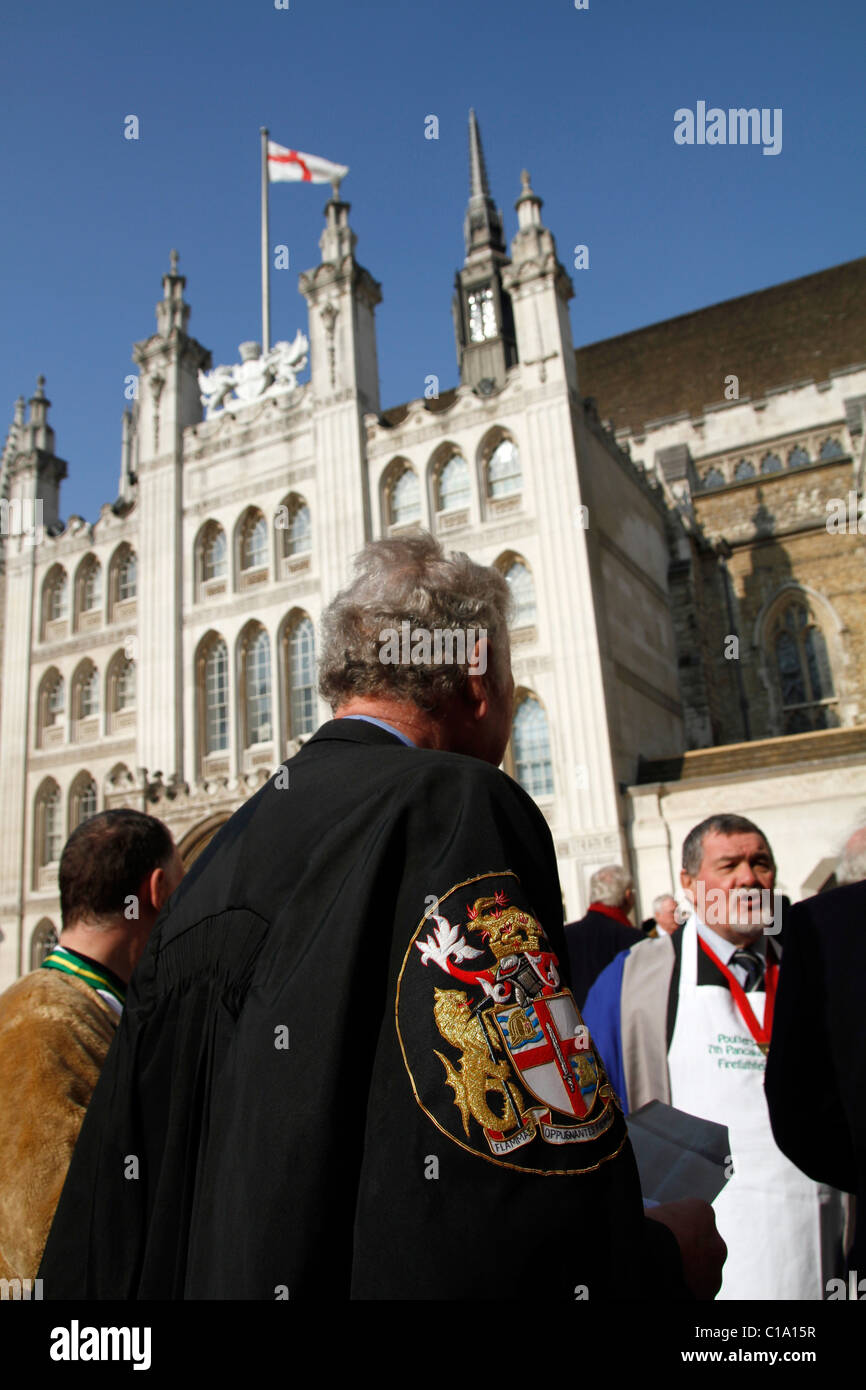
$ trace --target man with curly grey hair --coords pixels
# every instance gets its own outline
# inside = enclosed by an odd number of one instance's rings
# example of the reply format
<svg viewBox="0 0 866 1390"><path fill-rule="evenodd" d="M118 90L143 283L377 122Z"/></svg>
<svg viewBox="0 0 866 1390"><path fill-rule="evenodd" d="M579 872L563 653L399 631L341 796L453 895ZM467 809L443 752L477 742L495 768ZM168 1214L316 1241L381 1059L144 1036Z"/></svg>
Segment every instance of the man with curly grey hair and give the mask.
<svg viewBox="0 0 866 1390"><path fill-rule="evenodd" d="M550 830L531 798L498 768L509 737L513 699L507 628L508 589L501 575L421 535L370 543L356 560L354 578L324 612L320 687L335 713L238 813L199 857L153 937L75 1156L42 1271L47 1297L180 1298L469 1299L494 1297L515 1253L543 1240L545 1258L532 1269L535 1300L713 1296L724 1252L705 1203L676 1203L645 1218L624 1119L560 969L565 956L560 887ZM142 1155L145 1182L128 1182L117 1154Z"/></svg>
<svg viewBox="0 0 866 1390"><path fill-rule="evenodd" d="M323 614L319 690L338 718L376 719L418 747L466 753L497 765L502 761L510 732L514 688L507 625L511 592L499 571L478 564L459 552L447 557L429 534L383 540L367 546L356 558L354 580L336 596Z"/></svg>

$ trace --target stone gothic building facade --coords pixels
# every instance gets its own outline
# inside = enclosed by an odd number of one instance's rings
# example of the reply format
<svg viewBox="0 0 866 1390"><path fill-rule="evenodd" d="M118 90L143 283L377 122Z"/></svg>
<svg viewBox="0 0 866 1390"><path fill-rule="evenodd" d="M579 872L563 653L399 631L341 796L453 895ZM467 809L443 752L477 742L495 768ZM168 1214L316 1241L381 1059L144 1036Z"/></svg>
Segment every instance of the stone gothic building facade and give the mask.
<svg viewBox="0 0 866 1390"><path fill-rule="evenodd" d="M780 886L795 899L821 886L846 828L866 807L866 518L859 526L866 380L863 322L866 259L574 351L568 305L574 291L525 172L509 254L501 214L491 196L475 117L470 118L471 193L464 225L466 257L453 294L460 384L387 410L380 405L375 320L381 285L357 261L347 202L328 201L319 264L299 277L308 312L307 332L267 353L243 343L238 366L212 368L210 351L189 334L190 310L175 255L162 283L155 333L134 346L138 397L124 417L119 495L92 523L60 516L60 486L68 467L57 453L42 378L28 407L19 399L2 457L0 741L0 988L34 965L58 926L57 860L68 833L94 810L129 804L164 818L189 863L242 801L330 714L316 693L316 622L366 539L423 528L505 573L516 598L512 637L516 698L506 769L533 794L553 830L568 916L584 911L590 872L606 861L630 862L643 904L678 883L679 851L686 830L712 810L739 810L765 824L779 860Z"/></svg>

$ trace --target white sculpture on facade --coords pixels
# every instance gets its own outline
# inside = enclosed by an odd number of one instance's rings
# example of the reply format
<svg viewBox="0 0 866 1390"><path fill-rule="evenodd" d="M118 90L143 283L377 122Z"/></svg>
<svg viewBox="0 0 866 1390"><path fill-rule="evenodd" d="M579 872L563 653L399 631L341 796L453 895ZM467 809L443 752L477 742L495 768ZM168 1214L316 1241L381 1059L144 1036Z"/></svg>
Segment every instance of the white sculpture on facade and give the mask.
<svg viewBox="0 0 866 1390"><path fill-rule="evenodd" d="M240 345L241 363L233 365L220 365L208 372L198 371L198 383L207 419L211 418L234 399L244 404L261 398L284 394L296 388L298 374L306 367L309 341L300 328L292 341L280 341L264 356L258 343L247 342Z"/></svg>

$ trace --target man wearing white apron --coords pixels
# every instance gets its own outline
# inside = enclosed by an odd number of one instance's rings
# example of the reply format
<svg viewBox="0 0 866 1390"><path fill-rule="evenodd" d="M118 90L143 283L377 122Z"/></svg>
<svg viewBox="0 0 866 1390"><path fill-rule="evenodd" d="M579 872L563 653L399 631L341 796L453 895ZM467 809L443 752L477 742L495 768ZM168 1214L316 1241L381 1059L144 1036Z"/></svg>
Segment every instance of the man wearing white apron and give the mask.
<svg viewBox="0 0 866 1390"><path fill-rule="evenodd" d="M713 816L696 827L684 842L681 882L694 910L680 933L639 944L603 971L586 1002L584 1017L628 1110L657 1098L693 1115L728 1126L730 1141L729 1179L714 1203L718 1231L729 1248L719 1299L822 1299L826 1278L835 1273L833 1257L841 1235L842 1209L839 1195L807 1178L780 1152L773 1138L763 1084L780 955L771 906L776 864L762 831L740 816Z"/></svg>

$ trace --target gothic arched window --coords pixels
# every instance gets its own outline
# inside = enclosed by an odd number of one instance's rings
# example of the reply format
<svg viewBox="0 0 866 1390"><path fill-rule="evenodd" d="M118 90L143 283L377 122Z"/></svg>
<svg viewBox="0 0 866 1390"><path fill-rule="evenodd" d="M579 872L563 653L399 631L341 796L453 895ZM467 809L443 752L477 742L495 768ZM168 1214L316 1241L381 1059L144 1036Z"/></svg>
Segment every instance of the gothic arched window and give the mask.
<svg viewBox="0 0 866 1390"><path fill-rule="evenodd" d="M468 507L470 498L469 469L466 460L460 454L453 454L442 467L437 478L437 511L446 512Z"/></svg>
<svg viewBox="0 0 866 1390"><path fill-rule="evenodd" d="M489 498L494 500L520 492L522 488L522 474L518 448L511 439L503 439L492 452L487 467L487 490Z"/></svg>
<svg viewBox="0 0 866 1390"><path fill-rule="evenodd" d="M136 669L135 662L126 656L124 651L119 651L113 657L108 667L106 696L108 717L108 732L115 732L131 723L131 717L122 719L115 716L130 715L136 705Z"/></svg>
<svg viewBox="0 0 866 1390"><path fill-rule="evenodd" d="M245 519L241 531L240 570L246 572L266 569L268 564L268 525L261 512L251 511Z"/></svg>
<svg viewBox="0 0 866 1390"><path fill-rule="evenodd" d="M205 755L226 751L228 747L228 712L229 708L228 655L226 644L222 638L218 638L211 643L204 662Z"/></svg>
<svg viewBox="0 0 866 1390"><path fill-rule="evenodd" d="M227 575L227 549L225 531L216 523L210 523L206 529L201 541L201 574L204 583L225 579Z"/></svg>
<svg viewBox="0 0 866 1390"><path fill-rule="evenodd" d="M95 738L98 734L98 717L100 710L100 676L94 664L88 660L82 662L72 678L72 736L74 740Z"/></svg>
<svg viewBox="0 0 866 1390"><path fill-rule="evenodd" d="M47 716L47 723L53 725L63 722L65 711L65 688L62 676L57 674L48 691L46 708Z"/></svg>
<svg viewBox="0 0 866 1390"><path fill-rule="evenodd" d="M533 696L526 696L519 705L515 714L512 729L512 744L515 778L529 794L535 797L551 796L554 791L547 716L539 701Z"/></svg>
<svg viewBox="0 0 866 1390"><path fill-rule="evenodd" d="M706 474L703 481L703 489L707 490L724 486L726 481L724 475L720 469L713 467Z"/></svg>
<svg viewBox="0 0 866 1390"><path fill-rule="evenodd" d="M91 718L99 714L99 680L98 673L94 668L80 678L78 689L78 718L83 719Z"/></svg>
<svg viewBox="0 0 866 1390"><path fill-rule="evenodd" d="M122 602L135 598L137 594L137 558L135 553L129 549L123 557L119 565L118 578L118 600Z"/></svg>
<svg viewBox="0 0 866 1390"><path fill-rule="evenodd" d="M272 697L270 640L264 628L260 627L251 631L245 643L243 660L245 697L245 746L270 742L272 736Z"/></svg>
<svg viewBox="0 0 866 1390"><path fill-rule="evenodd" d="M820 460L824 461L839 458L844 456L844 451L839 441L834 438L829 438L824 440L821 446L819 456Z"/></svg>
<svg viewBox="0 0 866 1390"><path fill-rule="evenodd" d="M130 659L125 659L119 667L116 676L116 687L115 708L120 711L132 708L136 705L136 671L134 662Z"/></svg>
<svg viewBox="0 0 866 1390"><path fill-rule="evenodd" d="M734 473L734 477L735 481L744 480L755 476L755 469L753 464L747 459L742 459L736 466Z"/></svg>
<svg viewBox="0 0 866 1390"><path fill-rule="evenodd" d="M115 550L108 563L108 622L119 621L121 615L116 612L118 605L134 601L137 596L137 555L127 543L123 541Z"/></svg>
<svg viewBox="0 0 866 1390"><path fill-rule="evenodd" d="M102 570L98 560L93 555L83 561L78 573L77 590L77 610L79 616L88 613L100 612L102 604Z"/></svg>
<svg viewBox="0 0 866 1390"><path fill-rule="evenodd" d="M784 733L795 733L835 726L837 722L833 676L825 638L806 601L799 596L792 599L780 609L771 625L769 636L778 689L781 701Z"/></svg>
<svg viewBox="0 0 866 1390"><path fill-rule="evenodd" d="M43 640L47 635L46 628L48 624L64 621L68 618L68 582L66 573L62 566L57 565L51 570L46 578L43 589L43 607L42 611L43 631Z"/></svg>
<svg viewBox="0 0 866 1390"><path fill-rule="evenodd" d="M59 862L63 844L62 814L60 789L54 779L48 779L42 786L37 794L36 803L35 829L36 863L37 869L43 869Z"/></svg>
<svg viewBox="0 0 866 1390"><path fill-rule="evenodd" d="M761 459L760 470L762 474L770 474L782 471L782 464L781 460L777 454L770 452Z"/></svg>
<svg viewBox="0 0 866 1390"><path fill-rule="evenodd" d="M315 726L316 708L316 664L314 627L310 619L304 616L294 623L288 633L286 648L289 725L289 738L296 738L313 732Z"/></svg>
<svg viewBox="0 0 866 1390"><path fill-rule="evenodd" d="M534 625L536 621L536 605L534 583L530 569L521 561L515 560L504 573L511 592L513 603L513 615L510 627L515 629Z"/></svg>
<svg viewBox="0 0 866 1390"><path fill-rule="evenodd" d="M396 526L409 524L420 519L421 513L420 489L418 479L413 469L406 467L393 484L390 495L390 524Z"/></svg>
<svg viewBox="0 0 866 1390"><path fill-rule="evenodd" d="M796 468L808 465L811 460L808 452L802 445L795 445L789 453L787 463L789 468Z"/></svg>
<svg viewBox="0 0 866 1390"><path fill-rule="evenodd" d="M69 827L70 833L85 821L97 812L97 788L94 780L89 773L81 773L76 779L70 792L69 809Z"/></svg>
<svg viewBox="0 0 866 1390"><path fill-rule="evenodd" d="M65 720L65 683L58 670L54 666L44 673L39 685L36 708L36 741L38 747L52 746L63 740Z"/></svg>
<svg viewBox="0 0 866 1390"><path fill-rule="evenodd" d="M284 505L287 515L287 524L280 526L282 537L282 556L287 557L301 555L310 551L312 546L312 529L310 508L303 499L292 495Z"/></svg>

